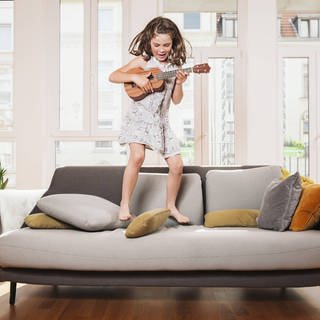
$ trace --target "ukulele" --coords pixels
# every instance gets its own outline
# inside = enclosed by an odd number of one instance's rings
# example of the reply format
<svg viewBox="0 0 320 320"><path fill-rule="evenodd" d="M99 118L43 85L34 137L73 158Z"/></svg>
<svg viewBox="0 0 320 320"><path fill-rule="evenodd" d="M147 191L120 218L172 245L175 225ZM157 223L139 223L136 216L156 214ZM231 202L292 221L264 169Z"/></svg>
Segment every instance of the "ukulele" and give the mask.
<svg viewBox="0 0 320 320"><path fill-rule="evenodd" d="M127 71L128 73L137 74L143 74L147 75L147 74L151 73L148 77L151 83L154 92L160 92L164 90L165 84L164 80L170 78L175 77L178 70L181 70L187 73L192 73L190 72L199 73L208 73L211 69L207 62L203 64L199 64L192 67L167 71L162 72L159 68L151 68L146 70L141 68L134 68ZM145 92L133 82L125 82L124 85L125 90L129 97L136 101L140 101L148 95L153 92Z"/></svg>

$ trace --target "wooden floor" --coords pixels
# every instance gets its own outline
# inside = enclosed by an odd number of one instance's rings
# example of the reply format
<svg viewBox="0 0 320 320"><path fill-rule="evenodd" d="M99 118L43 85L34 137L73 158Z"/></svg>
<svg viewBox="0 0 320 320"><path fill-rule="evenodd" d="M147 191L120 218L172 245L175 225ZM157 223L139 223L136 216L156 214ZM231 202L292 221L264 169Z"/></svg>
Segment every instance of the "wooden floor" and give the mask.
<svg viewBox="0 0 320 320"><path fill-rule="evenodd" d="M15 306L10 306L8 302L9 298L7 292L8 284L0 285L0 320L18 319L29 320L64 320L82 319L135 320L142 319L169 320L173 319L220 320L320 320L320 287L288 289L254 289L232 288L128 288L45 286L25 285L17 289L17 298Z"/></svg>

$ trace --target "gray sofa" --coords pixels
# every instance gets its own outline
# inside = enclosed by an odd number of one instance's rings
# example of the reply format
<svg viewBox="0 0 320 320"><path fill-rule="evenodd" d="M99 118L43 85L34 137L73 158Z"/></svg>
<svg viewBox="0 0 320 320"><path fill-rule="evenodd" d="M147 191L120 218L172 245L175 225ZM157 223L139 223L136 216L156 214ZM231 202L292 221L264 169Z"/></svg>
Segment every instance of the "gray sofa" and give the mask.
<svg viewBox="0 0 320 320"><path fill-rule="evenodd" d="M24 225L3 233L0 237L0 281L11 281L10 303L15 304L16 284L21 283L56 285L150 286L245 287L287 287L316 286L320 285L320 234L318 230L311 230L299 232L278 232L256 228L236 227L207 228L203 226L203 217L205 212L224 209L259 209L265 188L275 178L280 176L280 168L275 166L239 167L221 167L185 166L181 189L177 200L178 208L191 219L192 225L182 226L169 219L161 230L143 237L132 239L125 238L125 229L119 229L94 232L75 230L32 229ZM106 166L84 167L61 167L55 171L49 188L42 196L63 193L71 193L95 195L119 204L124 167L116 166ZM167 167L142 167L132 201L132 212L138 214L146 210L164 206ZM35 206L31 213L40 212L39 208Z"/></svg>

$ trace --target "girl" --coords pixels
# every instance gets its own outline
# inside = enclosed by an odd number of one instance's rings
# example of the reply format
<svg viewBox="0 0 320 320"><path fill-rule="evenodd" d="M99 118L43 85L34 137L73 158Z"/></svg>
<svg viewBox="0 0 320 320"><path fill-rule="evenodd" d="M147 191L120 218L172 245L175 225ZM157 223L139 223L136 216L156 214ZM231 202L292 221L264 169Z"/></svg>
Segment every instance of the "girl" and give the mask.
<svg viewBox="0 0 320 320"><path fill-rule="evenodd" d="M156 17L148 23L144 30L134 38L129 47L129 52L136 57L127 64L111 73L109 77L109 81L117 83L133 82L148 95L140 101L134 101L124 120L119 138L119 144L129 144L130 152L129 160L124 173L119 216L119 220L128 220L132 218L129 208L130 199L137 181L139 170L144 161L146 148L160 152L166 161L169 167L167 186L167 195L166 206L170 211L170 215L180 223L185 224L190 223L189 218L180 213L175 204L180 185L183 167L178 142L169 125L168 113L171 100L175 104L180 103L183 97L183 91L182 84L187 80L187 74L177 70L176 77L165 80L165 89L160 92L154 92L152 85L148 78L150 74L126 73L133 68L147 69L156 67L163 71L175 70L183 65L186 61L186 49L184 41L178 28L171 20L163 17Z"/></svg>

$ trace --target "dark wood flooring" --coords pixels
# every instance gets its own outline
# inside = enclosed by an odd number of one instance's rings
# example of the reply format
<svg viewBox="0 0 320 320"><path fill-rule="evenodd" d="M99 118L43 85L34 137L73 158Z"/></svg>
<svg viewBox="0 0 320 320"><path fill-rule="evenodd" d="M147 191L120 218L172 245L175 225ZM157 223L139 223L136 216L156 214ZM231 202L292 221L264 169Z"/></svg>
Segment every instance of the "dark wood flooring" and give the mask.
<svg viewBox="0 0 320 320"><path fill-rule="evenodd" d="M128 320L148 319L161 320L181 319L186 320L275 320L320 320L320 287L303 288L273 289L218 288L131 288L46 286L26 285L17 289L16 305L12 306L8 304L9 293L3 293L0 297L0 320L22 319L27 320L71 320L75 319Z"/></svg>

